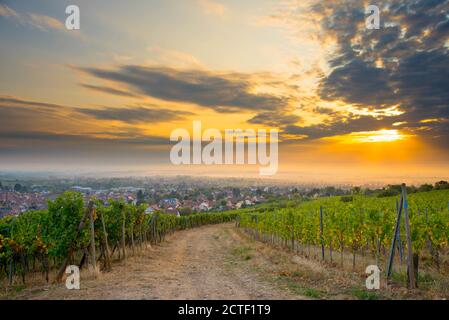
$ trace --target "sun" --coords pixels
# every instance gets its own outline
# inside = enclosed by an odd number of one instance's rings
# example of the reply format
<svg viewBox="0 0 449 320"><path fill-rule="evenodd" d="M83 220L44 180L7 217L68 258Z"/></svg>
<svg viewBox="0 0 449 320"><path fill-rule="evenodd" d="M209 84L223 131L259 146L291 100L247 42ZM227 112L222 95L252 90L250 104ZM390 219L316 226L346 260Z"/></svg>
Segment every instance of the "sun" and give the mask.
<svg viewBox="0 0 449 320"><path fill-rule="evenodd" d="M390 142L396 141L403 140L408 136L402 134L397 130L389 130L383 129L385 130L374 131L362 132L358 132L350 134L353 138L354 142L367 143Z"/></svg>
<svg viewBox="0 0 449 320"><path fill-rule="evenodd" d="M348 134L340 136L333 137L326 140L332 140L337 141L344 144L372 143L383 143L394 142L403 140L408 139L409 135L402 133L398 130L383 129L376 131L369 131L355 132Z"/></svg>

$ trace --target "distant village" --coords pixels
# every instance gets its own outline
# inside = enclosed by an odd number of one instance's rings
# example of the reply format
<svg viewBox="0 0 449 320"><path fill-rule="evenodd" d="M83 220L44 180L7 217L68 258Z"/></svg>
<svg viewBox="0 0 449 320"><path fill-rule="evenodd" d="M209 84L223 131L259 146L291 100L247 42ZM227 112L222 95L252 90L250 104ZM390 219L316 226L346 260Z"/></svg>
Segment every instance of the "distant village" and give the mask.
<svg viewBox="0 0 449 320"><path fill-rule="evenodd" d="M270 186L226 187L197 184L185 183L166 183L136 187L132 186L117 186L106 188L95 183L95 186L75 185L70 186L69 183L62 183L58 187L34 184L25 185L20 183L9 184L0 186L0 218L9 215L17 215L30 210L46 210L48 200L53 200L64 191L74 191L83 194L86 203L93 197L101 201L107 206L111 200L121 200L131 204L142 204L146 206L146 215L158 211L179 216L202 212L213 212L231 210L254 206L275 197L288 196L296 191L291 188L285 188Z"/></svg>
<svg viewBox="0 0 449 320"><path fill-rule="evenodd" d="M157 211L179 216L203 212L217 212L245 208L269 201L283 199L288 200L302 198L311 199L326 196L343 196L357 194L373 195L379 197L399 195L401 191L401 185L390 185L382 187L337 186L309 185L294 185L255 180L231 178L197 178L182 176L171 177L119 178L62 178L58 177L36 178L31 179L0 176L0 218L11 215L19 215L24 212L32 210L47 210L48 200L53 200L66 191L72 191L82 193L86 204L92 197L102 201L105 206L109 205L111 200L122 200L128 203L146 206L145 214L151 214ZM442 189L449 189L449 184L446 180L433 184L406 187L409 193Z"/></svg>

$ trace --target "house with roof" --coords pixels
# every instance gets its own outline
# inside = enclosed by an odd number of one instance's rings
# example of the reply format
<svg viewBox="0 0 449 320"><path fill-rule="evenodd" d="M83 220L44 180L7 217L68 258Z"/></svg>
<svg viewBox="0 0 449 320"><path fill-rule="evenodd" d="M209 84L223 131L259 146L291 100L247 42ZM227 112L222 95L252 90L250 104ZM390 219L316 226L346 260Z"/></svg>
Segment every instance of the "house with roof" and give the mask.
<svg viewBox="0 0 449 320"><path fill-rule="evenodd" d="M205 212L210 210L210 206L208 202L205 201L203 202L198 206L198 210L201 212Z"/></svg>

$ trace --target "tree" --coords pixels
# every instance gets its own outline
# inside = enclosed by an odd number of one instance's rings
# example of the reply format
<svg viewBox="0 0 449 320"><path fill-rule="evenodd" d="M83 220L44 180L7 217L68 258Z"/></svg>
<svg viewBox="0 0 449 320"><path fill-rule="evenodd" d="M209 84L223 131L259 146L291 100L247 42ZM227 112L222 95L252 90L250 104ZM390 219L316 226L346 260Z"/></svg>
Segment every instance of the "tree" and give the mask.
<svg viewBox="0 0 449 320"><path fill-rule="evenodd" d="M191 215L193 213L191 208L189 207L183 207L179 208L180 215L183 216Z"/></svg>
<svg viewBox="0 0 449 320"><path fill-rule="evenodd" d="M440 181L435 184L435 189L438 190L442 190L449 189L449 183L446 181Z"/></svg>
<svg viewBox="0 0 449 320"><path fill-rule="evenodd" d="M361 190L361 187L357 186L356 186L352 188L351 193L354 194L360 194Z"/></svg>
<svg viewBox="0 0 449 320"><path fill-rule="evenodd" d="M433 190L433 186L430 184L424 184L422 185L418 188L419 193L420 192L426 192L431 191Z"/></svg>
<svg viewBox="0 0 449 320"><path fill-rule="evenodd" d="M14 190L15 192L19 192L23 189L22 188L21 184L17 183L14 185Z"/></svg>

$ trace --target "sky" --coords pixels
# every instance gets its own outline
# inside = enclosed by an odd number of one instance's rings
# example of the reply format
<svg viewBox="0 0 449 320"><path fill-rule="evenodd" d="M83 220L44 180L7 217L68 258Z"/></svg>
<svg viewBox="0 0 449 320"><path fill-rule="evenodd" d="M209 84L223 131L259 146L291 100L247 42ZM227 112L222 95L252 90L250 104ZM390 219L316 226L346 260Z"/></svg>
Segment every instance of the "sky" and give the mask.
<svg viewBox="0 0 449 320"><path fill-rule="evenodd" d="M328 0L136 0L131 2L110 0L85 1L81 0L0 0L0 171L102 172L107 171L234 176L257 175L257 166L175 166L170 163L170 133L177 128L192 130L192 122L201 120L203 128L232 129L279 129L279 179L295 179L303 181L354 183L418 181L434 181L449 177L449 0ZM380 8L381 29L368 30L365 26L365 8L372 3ZM65 7L79 5L81 19L80 30L67 30Z"/></svg>

